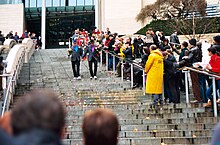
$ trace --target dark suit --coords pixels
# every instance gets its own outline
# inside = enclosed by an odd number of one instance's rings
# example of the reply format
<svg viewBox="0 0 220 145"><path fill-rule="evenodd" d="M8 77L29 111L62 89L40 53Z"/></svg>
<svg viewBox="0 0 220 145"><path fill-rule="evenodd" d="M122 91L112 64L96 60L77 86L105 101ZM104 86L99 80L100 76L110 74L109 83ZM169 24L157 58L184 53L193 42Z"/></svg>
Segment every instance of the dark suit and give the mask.
<svg viewBox="0 0 220 145"><path fill-rule="evenodd" d="M72 49L71 61L72 65L72 66L74 77L79 77L80 75L80 64L81 56L83 55L83 51L82 48L78 47L78 49L76 52L73 45ZM77 68L78 69L75 68L76 66Z"/></svg>
<svg viewBox="0 0 220 145"><path fill-rule="evenodd" d="M90 45L88 46L87 46L83 56L84 58L87 54L88 52L89 54L87 58L88 60L90 73L91 77L92 77L96 76L97 72L97 68L98 58L99 53L97 49L94 45ZM92 67L92 63L94 63L94 73ZM94 46L94 50L93 51L93 46Z"/></svg>

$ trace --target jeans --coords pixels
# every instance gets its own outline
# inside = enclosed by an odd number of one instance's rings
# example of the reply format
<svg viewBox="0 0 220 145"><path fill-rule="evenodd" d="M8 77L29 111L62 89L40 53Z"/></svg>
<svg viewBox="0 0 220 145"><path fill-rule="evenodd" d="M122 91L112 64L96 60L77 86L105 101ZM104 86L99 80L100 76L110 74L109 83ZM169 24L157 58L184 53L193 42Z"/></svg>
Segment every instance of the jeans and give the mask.
<svg viewBox="0 0 220 145"><path fill-rule="evenodd" d="M152 94L153 100L153 104L156 105L159 103L157 102L162 103L163 102L162 95L163 94Z"/></svg>
<svg viewBox="0 0 220 145"><path fill-rule="evenodd" d="M207 90L206 85L206 80L207 76L203 74L198 74L199 82L200 93L203 103L206 103L208 101L206 95Z"/></svg>
<svg viewBox="0 0 220 145"><path fill-rule="evenodd" d="M108 70L112 69L113 67L113 56L109 54L108 55Z"/></svg>
<svg viewBox="0 0 220 145"><path fill-rule="evenodd" d="M206 94L207 100L210 99L214 98L212 97L213 89L213 85L212 85L207 89ZM217 89L218 91L220 88L220 80L216 80L216 100L218 97Z"/></svg>

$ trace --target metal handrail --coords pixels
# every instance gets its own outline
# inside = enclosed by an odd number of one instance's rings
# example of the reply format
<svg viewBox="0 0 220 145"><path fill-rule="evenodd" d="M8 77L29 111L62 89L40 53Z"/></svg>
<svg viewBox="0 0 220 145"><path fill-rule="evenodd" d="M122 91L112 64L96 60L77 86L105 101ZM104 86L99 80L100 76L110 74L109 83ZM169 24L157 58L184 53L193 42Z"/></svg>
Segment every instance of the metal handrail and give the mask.
<svg viewBox="0 0 220 145"><path fill-rule="evenodd" d="M186 95L186 102L188 105L189 101L189 97L188 82L188 75L189 71L193 71L198 73L207 75L211 77L212 77L213 93L214 112L214 116L217 117L217 111L216 96L216 89L215 78L220 78L220 75L210 73L204 70L199 69L201 70L199 70L194 68L188 67L184 67L183 71L185 74L185 79Z"/></svg>
<svg viewBox="0 0 220 145"><path fill-rule="evenodd" d="M102 50L105 54L106 52L106 70L108 70L108 54L110 54L113 58L113 73L115 73L115 58L116 58L120 59L118 60L122 62L121 71L121 80L123 80L123 71L124 65L123 61L128 61L131 65L131 89L134 85L133 70L134 65L138 67L139 69L143 71L143 93L145 96L145 69L144 71L143 67L136 63L132 60L129 59L129 60L125 58L121 58L121 57L117 55L105 50L106 49L101 49L101 54L100 59L101 57L100 62L101 60L100 64L102 65Z"/></svg>
<svg viewBox="0 0 220 145"><path fill-rule="evenodd" d="M6 93L4 101L4 106L3 104L2 112L1 116L3 116L6 110L7 111L8 110L8 106L9 98L8 99L10 91L11 87L9 87L13 84L12 83L13 78L10 78L10 79ZM7 105L7 106L6 107L6 105Z"/></svg>
<svg viewBox="0 0 220 145"><path fill-rule="evenodd" d="M6 74L0 75L1 76L5 77L6 79L9 75L10 76L9 79L8 85L7 82L7 78L6 81L7 86L6 93L4 95L4 104L2 109L2 113L1 115L2 117L7 110L8 112L10 100L13 99L14 90L15 84L16 86L16 82L15 82L17 78L19 72L24 62L25 56L25 49L22 53L21 57L19 58L17 66L15 71L14 74ZM11 92L11 97L10 95ZM14 81L15 83L13 83Z"/></svg>

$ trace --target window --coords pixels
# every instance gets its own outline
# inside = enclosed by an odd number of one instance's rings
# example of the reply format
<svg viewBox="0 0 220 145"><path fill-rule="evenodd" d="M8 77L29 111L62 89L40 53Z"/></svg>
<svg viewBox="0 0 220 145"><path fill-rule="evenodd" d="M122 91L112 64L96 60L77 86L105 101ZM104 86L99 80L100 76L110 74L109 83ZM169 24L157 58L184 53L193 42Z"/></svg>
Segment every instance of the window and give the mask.
<svg viewBox="0 0 220 145"><path fill-rule="evenodd" d="M61 6L60 5L60 0L53 0L53 7Z"/></svg>
<svg viewBox="0 0 220 145"><path fill-rule="evenodd" d="M36 7L36 0L30 0L30 7Z"/></svg>
<svg viewBox="0 0 220 145"><path fill-rule="evenodd" d="M66 0L61 0L61 6L65 6L66 4L66 2L65 4Z"/></svg>
<svg viewBox="0 0 220 145"><path fill-rule="evenodd" d="M69 0L69 6L76 6L76 0Z"/></svg>
<svg viewBox="0 0 220 145"><path fill-rule="evenodd" d="M52 0L46 0L46 7L52 7Z"/></svg>
<svg viewBox="0 0 220 145"><path fill-rule="evenodd" d="M93 5L94 4L94 0L85 0L85 5Z"/></svg>
<svg viewBox="0 0 220 145"><path fill-rule="evenodd" d="M37 0L37 7L42 7L42 0Z"/></svg>
<svg viewBox="0 0 220 145"><path fill-rule="evenodd" d="M25 7L28 8L30 4L30 1L29 0L25 0Z"/></svg>
<svg viewBox="0 0 220 145"><path fill-rule="evenodd" d="M83 6L81 5L84 5L85 0L77 0L77 6L79 5Z"/></svg>

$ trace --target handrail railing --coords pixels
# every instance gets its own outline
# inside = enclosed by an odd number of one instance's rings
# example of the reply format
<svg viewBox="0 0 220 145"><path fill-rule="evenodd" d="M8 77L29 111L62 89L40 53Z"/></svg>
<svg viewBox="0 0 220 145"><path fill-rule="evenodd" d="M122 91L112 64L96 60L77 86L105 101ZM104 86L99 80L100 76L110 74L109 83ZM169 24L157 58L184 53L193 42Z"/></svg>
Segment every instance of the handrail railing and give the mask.
<svg viewBox="0 0 220 145"><path fill-rule="evenodd" d="M143 93L145 96L145 73L143 67L136 63L132 60L130 59L122 58L119 56L103 49L101 49L100 59L100 63L102 67L102 58L103 60L102 52L106 53L106 71L108 71L108 54L110 54L113 58L113 72L115 75L115 69L116 71L115 66L116 66L115 62L115 58L118 58L121 63L122 63L121 68L121 80L123 80L123 71L124 65L123 61L128 62L131 64L131 88L133 88L134 84L134 69L133 71L134 65L138 67L139 69L143 71Z"/></svg>
<svg viewBox="0 0 220 145"><path fill-rule="evenodd" d="M3 76L3 79L7 80L5 81L6 85L4 91L5 89L4 94L4 102L1 114L3 116L5 112L9 110L9 106L12 99L13 102L13 97L15 89L16 81L17 78L25 59L25 51L24 49L20 57L19 58L18 63L16 67L16 69L13 74L4 74L0 76ZM9 78L9 80L6 79Z"/></svg>
<svg viewBox="0 0 220 145"><path fill-rule="evenodd" d="M184 74L185 72L185 80L186 86L185 84L186 90L186 103L189 104L189 100L188 79L188 75L189 71L195 71L195 72L210 76L211 78L212 76L213 88L213 93L214 111L214 116L217 117L217 113L216 96L216 91L215 78L220 78L220 75L215 74L202 70L195 69L190 67L184 67L183 72ZM124 65L123 61L126 61L126 59L124 59L110 52L106 51L103 49L101 49L101 64L102 66L102 61L103 55L102 57L102 52L106 53L106 70L108 70L108 55L109 53L112 57L113 55L113 71L115 71L114 66L115 68L115 62L114 64L115 59L114 59L115 57L119 58L119 62L120 60L122 64L121 67L121 78L123 81L123 71ZM143 94L145 94L145 75L144 68L133 61L131 60L127 60L131 65L131 87L133 87L133 80L134 82L133 75L133 69L134 65L138 67L139 67L139 69L143 70ZM164 95L164 92L163 93Z"/></svg>
<svg viewBox="0 0 220 145"><path fill-rule="evenodd" d="M189 101L189 97L188 93L189 95L188 84L188 75L189 71L193 71L198 73L207 75L211 77L212 77L213 93L213 98L214 112L214 116L217 117L217 111L216 96L216 89L215 78L220 78L220 75L215 74L211 73L208 72L200 69L199 70L194 68L188 67L184 67L183 71L185 74L185 79L186 95L186 102L188 105Z"/></svg>

